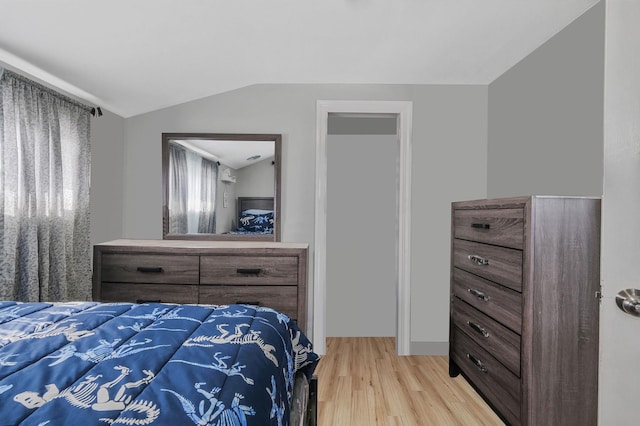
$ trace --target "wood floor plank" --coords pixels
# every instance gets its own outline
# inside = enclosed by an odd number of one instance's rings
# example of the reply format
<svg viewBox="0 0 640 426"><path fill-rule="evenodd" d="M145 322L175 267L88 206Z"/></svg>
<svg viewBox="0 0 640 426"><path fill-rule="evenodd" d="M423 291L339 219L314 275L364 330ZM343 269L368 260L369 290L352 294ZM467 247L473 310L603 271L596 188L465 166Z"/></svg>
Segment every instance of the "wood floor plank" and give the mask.
<svg viewBox="0 0 640 426"><path fill-rule="evenodd" d="M496 426L504 424L462 377L450 378L448 374L448 358L441 356L396 356L394 337L344 338L329 337L327 341L327 353L322 358L316 371L318 378L318 422L320 426L370 426L374 425L389 426Z"/></svg>

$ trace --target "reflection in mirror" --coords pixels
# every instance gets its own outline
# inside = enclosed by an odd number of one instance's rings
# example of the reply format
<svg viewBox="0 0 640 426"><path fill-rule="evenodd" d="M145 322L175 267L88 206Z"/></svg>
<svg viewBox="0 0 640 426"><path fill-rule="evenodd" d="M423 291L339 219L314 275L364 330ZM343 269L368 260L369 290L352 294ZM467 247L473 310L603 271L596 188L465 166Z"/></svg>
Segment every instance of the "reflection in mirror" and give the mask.
<svg viewBox="0 0 640 426"><path fill-rule="evenodd" d="M163 239L255 240L280 241L280 214L279 207L281 134L194 134L162 133L163 211Z"/></svg>

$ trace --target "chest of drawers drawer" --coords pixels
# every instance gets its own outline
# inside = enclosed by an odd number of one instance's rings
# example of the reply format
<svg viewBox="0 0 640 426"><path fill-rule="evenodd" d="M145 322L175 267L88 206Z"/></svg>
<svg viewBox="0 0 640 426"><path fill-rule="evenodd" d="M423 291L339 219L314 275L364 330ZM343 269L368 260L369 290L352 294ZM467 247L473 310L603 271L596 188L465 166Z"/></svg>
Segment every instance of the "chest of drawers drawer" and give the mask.
<svg viewBox="0 0 640 426"><path fill-rule="evenodd" d="M101 259L101 276L103 282L137 283L198 284L199 280L198 273L199 256L181 255L135 254L105 253Z"/></svg>
<svg viewBox="0 0 640 426"><path fill-rule="evenodd" d="M453 246L453 266L464 270L518 291L522 291L522 251L518 250L462 240L454 239Z"/></svg>
<svg viewBox="0 0 640 426"><path fill-rule="evenodd" d="M520 404L521 400L520 379L469 337L465 333L454 327L453 333L451 337L453 350L450 355L463 369L479 390L488 397L511 425L520 425Z"/></svg>
<svg viewBox="0 0 640 426"><path fill-rule="evenodd" d="M457 298L454 298L452 302L452 318L455 326L466 333L470 338L480 345L490 354L498 360L512 372L519 377L520 375L520 335L510 330L498 322Z"/></svg>
<svg viewBox="0 0 640 426"><path fill-rule="evenodd" d="M464 301L519 334L521 334L522 318L522 297L521 293L515 291L454 267L452 275L452 291L454 296Z"/></svg>
<svg viewBox="0 0 640 426"><path fill-rule="evenodd" d="M293 256L220 256L200 256L200 284L271 285L296 285L298 281L298 258Z"/></svg>
<svg viewBox="0 0 640 426"><path fill-rule="evenodd" d="M453 219L454 223L454 237L458 238L518 249L522 249L523 245L524 231L524 213L522 209L478 209L474 210L455 210Z"/></svg>

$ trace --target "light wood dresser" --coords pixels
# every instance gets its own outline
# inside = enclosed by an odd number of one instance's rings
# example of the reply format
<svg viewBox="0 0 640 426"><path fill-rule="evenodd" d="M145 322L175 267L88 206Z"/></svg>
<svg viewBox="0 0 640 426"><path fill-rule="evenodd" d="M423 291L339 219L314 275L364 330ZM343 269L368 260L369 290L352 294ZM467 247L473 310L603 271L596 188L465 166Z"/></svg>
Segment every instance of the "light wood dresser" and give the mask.
<svg viewBox="0 0 640 426"><path fill-rule="evenodd" d="M600 200L592 198L527 196L452 203L452 222L449 374L454 378L461 372L508 425L546 426L597 425L597 400L600 264Z"/></svg>
<svg viewBox="0 0 640 426"><path fill-rule="evenodd" d="M305 331L307 310L307 244L271 242L194 241L180 240L129 240L121 239L94 245L93 284L93 299L98 301L121 302L152 302L218 304L245 303L273 308L286 314Z"/></svg>

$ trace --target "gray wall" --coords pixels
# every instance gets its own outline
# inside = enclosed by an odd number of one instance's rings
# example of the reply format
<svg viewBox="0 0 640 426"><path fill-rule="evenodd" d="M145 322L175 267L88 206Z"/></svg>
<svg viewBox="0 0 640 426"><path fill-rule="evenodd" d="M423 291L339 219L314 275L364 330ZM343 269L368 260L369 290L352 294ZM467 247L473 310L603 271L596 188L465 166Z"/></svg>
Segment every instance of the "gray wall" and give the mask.
<svg viewBox="0 0 640 426"><path fill-rule="evenodd" d="M603 155L602 141L603 127L604 35L604 3L602 2L588 11L559 33L489 85L489 115L487 192L490 197L515 196L531 194L552 195L585 195L598 196L602 194Z"/></svg>
<svg viewBox="0 0 640 426"><path fill-rule="evenodd" d="M237 179L236 183L238 196L245 197L273 197L275 192L274 180L275 168L272 164L274 157L257 162L257 163L244 167L236 171Z"/></svg>
<svg viewBox="0 0 640 426"><path fill-rule="evenodd" d="M487 86L369 85L279 85L252 86L127 119L125 124L123 218L123 238L161 238L162 215L161 162L161 132L176 132L282 133L282 241L310 243L309 280L309 306L313 307L313 261L315 188L316 100L396 100L413 102L413 193L412 272L411 341L416 342L448 342L448 328L450 217L450 203L455 200L486 197L487 107Z"/></svg>
<svg viewBox="0 0 640 426"><path fill-rule="evenodd" d="M90 204L90 221L91 225L90 240L92 245L123 237L123 203L125 183L123 178L124 164L124 132L125 120L121 117L103 109L104 116L91 119L91 154L92 158L91 173ZM144 165L147 160L142 160Z"/></svg>
<svg viewBox="0 0 640 426"><path fill-rule="evenodd" d="M326 307L327 311L326 328L327 336L349 337L396 336L397 271L396 265L398 229L397 224L398 161L399 151L397 135L328 135L327 139L327 240Z"/></svg>

